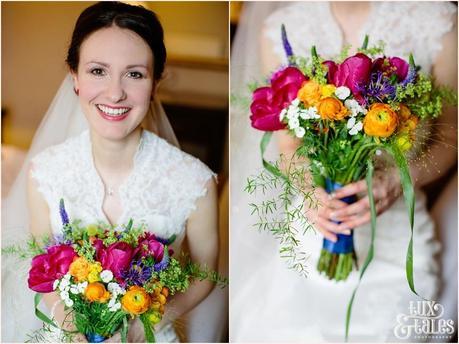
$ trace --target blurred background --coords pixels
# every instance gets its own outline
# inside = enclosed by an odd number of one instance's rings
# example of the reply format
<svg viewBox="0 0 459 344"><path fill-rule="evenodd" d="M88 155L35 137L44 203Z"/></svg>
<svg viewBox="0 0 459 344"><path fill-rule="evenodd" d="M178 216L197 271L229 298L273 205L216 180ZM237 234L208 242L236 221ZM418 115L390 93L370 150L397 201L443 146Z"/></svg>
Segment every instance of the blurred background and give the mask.
<svg viewBox="0 0 459 344"><path fill-rule="evenodd" d="M220 249L219 272L228 275L228 120L229 10L227 2L132 2L128 3L143 6L155 12L163 25L168 56L164 77L160 85L159 95L182 149L198 158L209 166L218 176L220 219ZM68 71L65 62L66 54L76 20L81 12L96 2L1 2L1 79L1 110L2 124L1 129L2 151L2 199L6 196L21 166L34 135L54 96ZM195 310L184 323L197 323L188 334L188 341L227 341L228 335L227 316L228 310L227 287L226 291L216 290L199 306L203 309L218 303L219 314ZM207 332L208 339L198 332L201 325L215 330Z"/></svg>

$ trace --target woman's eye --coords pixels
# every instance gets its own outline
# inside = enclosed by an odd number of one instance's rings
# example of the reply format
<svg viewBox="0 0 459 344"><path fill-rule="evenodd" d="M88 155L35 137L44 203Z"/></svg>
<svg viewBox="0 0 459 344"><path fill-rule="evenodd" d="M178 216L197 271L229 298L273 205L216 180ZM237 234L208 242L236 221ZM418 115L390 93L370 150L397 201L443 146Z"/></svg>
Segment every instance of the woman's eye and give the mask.
<svg viewBox="0 0 459 344"><path fill-rule="evenodd" d="M139 79L143 77L143 76L140 72L134 71L132 72L128 72L128 76L135 79Z"/></svg>
<svg viewBox="0 0 459 344"><path fill-rule="evenodd" d="M104 74L104 70L100 68L94 68L90 70L90 73L97 76L103 76Z"/></svg>

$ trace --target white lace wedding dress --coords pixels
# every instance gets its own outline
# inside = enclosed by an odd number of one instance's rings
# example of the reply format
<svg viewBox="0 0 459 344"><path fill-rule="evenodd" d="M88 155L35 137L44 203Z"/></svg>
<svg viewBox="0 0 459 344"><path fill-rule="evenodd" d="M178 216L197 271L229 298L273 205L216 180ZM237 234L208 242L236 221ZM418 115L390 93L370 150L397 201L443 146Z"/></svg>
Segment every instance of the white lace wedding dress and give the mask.
<svg viewBox="0 0 459 344"><path fill-rule="evenodd" d="M178 235L172 247L177 254L179 253L186 233L186 222L190 214L195 208L195 201L207 192L205 185L214 175L209 168L197 159L185 153L149 131L143 130L140 142L135 155L133 169L131 173L119 189L123 211L118 220L118 225L125 224L132 218L136 224L144 223L150 231L162 238L168 238L173 234ZM95 223L102 221L108 223L102 207L105 192L103 184L94 165L89 131L86 130L80 134L67 140L61 144L50 147L33 158L33 176L50 209L50 217L53 234L60 234L62 226L59 210L59 201L63 197L69 218L81 220L83 225ZM178 338L171 322L155 335L158 342L177 342ZM131 341L143 340L143 332L138 334L129 334ZM2 337L24 340L26 333L16 333L16 337ZM32 307L29 312L34 313Z"/></svg>
<svg viewBox="0 0 459 344"><path fill-rule="evenodd" d="M231 195L231 289L230 340L236 342L308 341L315 342L344 342L346 307L358 280L358 273L352 273L346 282L330 282L315 270L322 243L322 236L310 230L302 239L303 248L310 256L308 262L309 274L306 279L288 268L279 257L278 244L270 234L256 231L252 225L257 219L251 215L248 204L258 200L243 191L247 177L259 172L262 167L258 148L262 133L250 127L248 110L233 108L231 119L232 164ZM281 23L285 24L289 40L295 54L309 56L311 45L316 45L318 52L326 58L337 56L343 44L342 34L330 10L330 4L325 2L297 2L293 3L251 3L241 20L242 24L236 36L232 56L232 92L239 95L253 79L263 81L260 61L259 40L268 38L273 44L275 54L286 63L280 35ZM362 342L401 341L393 335L398 313L408 314L409 301L421 300L409 290L405 274L405 259L410 233L407 211L403 201L399 199L388 211L378 217L374 259L368 268L355 298L352 315L349 340ZM370 14L365 25L360 31L361 40L368 33L371 41L385 40L387 56L407 57L411 51L425 72L429 72L434 59L441 50L441 37L451 29L455 6L447 3L391 2L373 2ZM414 279L418 293L428 299L435 299L438 288L438 268L434 258L440 247L434 237L434 227L425 207L425 196L417 190L414 235ZM369 225L355 230L355 244L361 267L367 254L370 237ZM271 142L268 158L274 161L278 155L275 142ZM424 340L411 337L415 342Z"/></svg>

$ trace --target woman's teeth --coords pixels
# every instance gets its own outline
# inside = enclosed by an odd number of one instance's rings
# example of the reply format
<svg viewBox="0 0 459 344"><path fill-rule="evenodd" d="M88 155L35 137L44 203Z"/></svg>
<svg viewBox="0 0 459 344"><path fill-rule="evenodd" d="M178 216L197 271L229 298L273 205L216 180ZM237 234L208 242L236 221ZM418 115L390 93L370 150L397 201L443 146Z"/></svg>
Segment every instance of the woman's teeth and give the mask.
<svg viewBox="0 0 459 344"><path fill-rule="evenodd" d="M112 116L120 116L130 110L130 108L120 108L114 109L101 105L97 105L98 109L105 113L106 114Z"/></svg>

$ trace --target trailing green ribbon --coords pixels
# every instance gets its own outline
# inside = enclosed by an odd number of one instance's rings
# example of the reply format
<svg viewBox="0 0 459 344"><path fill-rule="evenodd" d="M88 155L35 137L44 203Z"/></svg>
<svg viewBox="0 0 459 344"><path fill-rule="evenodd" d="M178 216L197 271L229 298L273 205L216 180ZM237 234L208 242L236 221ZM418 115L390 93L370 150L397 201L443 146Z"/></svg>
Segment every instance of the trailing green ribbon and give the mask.
<svg viewBox="0 0 459 344"><path fill-rule="evenodd" d="M398 147L394 145L394 146L386 146L386 151L392 155L399 170L401 183L406 206L407 206L408 210L411 234L406 257L406 274L408 283L410 288L413 293L419 296L415 289L413 273L413 238L414 216L415 201L414 188L411 179L408 164L405 157Z"/></svg>
<svg viewBox="0 0 459 344"><path fill-rule="evenodd" d="M123 321L121 329L121 342L123 343L127 343L127 342L128 324L126 316L123 319Z"/></svg>
<svg viewBox="0 0 459 344"><path fill-rule="evenodd" d="M152 329L150 321L149 321L145 315L146 314L141 314L140 317L141 322L143 323L145 334L146 341L149 343L154 343L156 342L153 330Z"/></svg>
<svg viewBox="0 0 459 344"><path fill-rule="evenodd" d="M371 235L370 244L367 256L361 270L358 283L353 292L347 308L345 328L345 341L347 342L348 338L349 328L352 309L353 304L355 296L361 281L366 270L368 266L372 260L374 255L374 243L376 227L376 211L374 199L372 191L372 183L374 167L372 162L370 158L367 162L367 172L366 179L369 201L370 205L371 219Z"/></svg>
<svg viewBox="0 0 459 344"><path fill-rule="evenodd" d="M44 295L40 293L36 293L34 299L35 311L35 315L42 321L59 329L59 326L47 316L37 308L43 296Z"/></svg>

